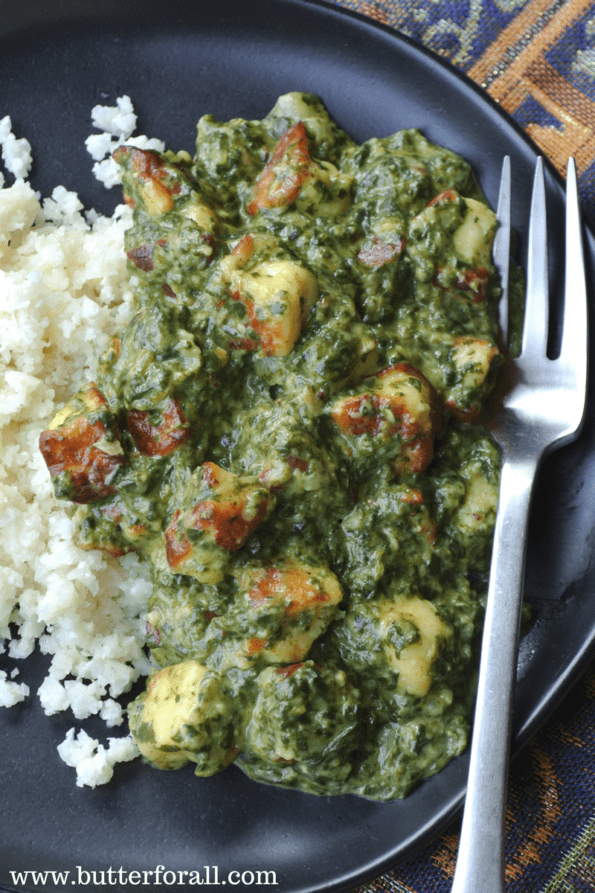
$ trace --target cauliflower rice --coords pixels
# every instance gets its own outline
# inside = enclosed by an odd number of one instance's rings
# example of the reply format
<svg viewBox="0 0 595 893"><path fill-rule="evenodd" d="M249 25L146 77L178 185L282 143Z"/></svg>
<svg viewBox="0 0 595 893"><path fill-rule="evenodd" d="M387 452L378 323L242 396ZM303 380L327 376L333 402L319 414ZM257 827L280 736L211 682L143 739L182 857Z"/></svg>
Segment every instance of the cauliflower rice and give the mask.
<svg viewBox="0 0 595 893"><path fill-rule="evenodd" d="M125 204L117 207L111 219L84 210L76 194L58 185L51 197L41 200L26 181L31 165L31 148L26 139L14 137L9 116L0 121L0 143L5 170L15 179L9 187L0 172L0 301L0 655L22 661L36 648L51 658L48 674L36 693L18 679L19 670L0 671L0 707L9 707L30 697L37 697L47 715L70 710L77 721L98 714L109 729L122 725L124 717L119 699L149 667L144 651L146 606L151 587L143 566L132 553L117 561L96 551L83 551L73 541L73 524L55 498L49 474L38 448L39 433L76 387L94 379L96 358L132 315L132 295L128 286L123 238L132 216ZM97 106L92 112L93 124L101 131L86 140L96 176L108 187L119 184L117 165L111 160L111 151L123 141L144 148L164 149L163 142L131 136L137 123L129 97L120 97L115 107ZM108 738L105 745L73 727L58 748L59 757L76 769L78 786L103 784L112 777L114 764L139 755L130 735Z"/></svg>

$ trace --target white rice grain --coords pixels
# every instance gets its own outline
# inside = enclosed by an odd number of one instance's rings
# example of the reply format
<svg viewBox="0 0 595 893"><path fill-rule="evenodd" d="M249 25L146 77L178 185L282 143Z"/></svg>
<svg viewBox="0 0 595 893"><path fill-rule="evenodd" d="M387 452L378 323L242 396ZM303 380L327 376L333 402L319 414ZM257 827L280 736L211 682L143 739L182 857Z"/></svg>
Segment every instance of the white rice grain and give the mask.
<svg viewBox="0 0 595 893"><path fill-rule="evenodd" d="M76 545L67 506L54 498L50 477L38 447L39 436L55 412L81 385L94 379L97 359L134 312L124 249L124 232L131 222L131 211L121 204L110 219L84 210L77 195L60 185L42 202L24 180L32 163L29 143L12 135L10 117L0 120L0 142L4 164L17 181L0 189L0 652L15 660L23 660L37 648L51 659L47 676L35 694L48 715L70 710L77 720L99 714L108 728L121 725L125 716L118 700L149 667L144 650L146 605L151 589L143 564L132 554L119 561L99 552L82 550ZM115 763L134 758L139 753L130 736L110 740L107 748L81 731L72 730L58 749L61 758L77 769L77 785L95 786L111 779ZM128 96L119 98L116 106L93 109L93 122L105 131L88 142L95 164L105 164L113 180L115 163L108 156L122 139L130 140L137 120ZM31 695L28 686L0 671L0 706L10 707Z"/></svg>

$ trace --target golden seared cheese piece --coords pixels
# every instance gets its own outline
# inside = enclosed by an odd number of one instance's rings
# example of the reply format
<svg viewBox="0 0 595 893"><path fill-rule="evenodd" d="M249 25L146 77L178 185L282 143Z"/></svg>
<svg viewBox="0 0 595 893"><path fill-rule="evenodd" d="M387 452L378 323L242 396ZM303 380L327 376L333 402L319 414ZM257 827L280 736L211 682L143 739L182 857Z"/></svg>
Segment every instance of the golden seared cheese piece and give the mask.
<svg viewBox="0 0 595 893"><path fill-rule="evenodd" d="M119 439L116 418L110 409L106 399L93 382L81 389L54 417L46 430L40 435L39 447L50 473L56 495L79 504L85 504L115 493L113 482L118 469L125 463L124 451Z"/></svg>
<svg viewBox="0 0 595 893"><path fill-rule="evenodd" d="M497 227L497 217L488 205L475 199L462 197L455 190L447 190L434 198L410 223L407 240L407 252L415 263L416 277L423 282L433 280L439 287L466 293L470 300L476 302L485 300L494 238Z"/></svg>
<svg viewBox="0 0 595 893"><path fill-rule="evenodd" d="M434 389L418 369L405 361L388 367L361 382L355 391L337 398L330 406L330 416L339 431L349 439L367 436L380 441L390 438L398 438L401 443L400 457L394 461L395 471L399 474L409 471L417 473L425 470L433 456L434 435L437 424L437 396Z"/></svg>
<svg viewBox="0 0 595 893"><path fill-rule="evenodd" d="M481 410L481 397L484 391L484 387L494 361L500 354L498 347L491 339L462 334L454 339L451 356L457 376L457 381L446 393L446 404L458 417L465 421L473 421Z"/></svg>
<svg viewBox="0 0 595 893"><path fill-rule="evenodd" d="M310 212L316 211L320 215L333 216L340 215L350 206L352 199L351 192L354 179L342 173L330 162L316 160L311 157L306 126L299 120L284 132L277 143L269 160L255 183L247 210L250 215L276 208L284 208L293 204Z"/></svg>
<svg viewBox="0 0 595 893"><path fill-rule="evenodd" d="M144 210L151 220L175 210L192 221L201 229L207 232L213 232L218 222L216 214L209 206L199 191L199 185L180 161L180 156L172 158L153 150L146 150L124 145L116 149L113 156L117 163L121 166L125 201L137 211Z"/></svg>
<svg viewBox="0 0 595 893"><path fill-rule="evenodd" d="M319 97L313 94L294 91L279 96L274 106L267 116L267 120L282 119L286 122L299 122L303 123L307 131L309 143L315 150L320 146L322 150L321 154L327 153L339 143L343 148L349 145L355 146L330 117L327 110Z"/></svg>
<svg viewBox="0 0 595 893"><path fill-rule="evenodd" d="M429 691L432 681L431 669L440 652L441 645L452 635L452 628L444 622L430 601L415 596L410 598L399 597L394 600L384 599L376 604L378 638L382 644L385 657L391 669L398 674L398 687L409 694L422 698Z"/></svg>
<svg viewBox="0 0 595 893"><path fill-rule="evenodd" d="M191 477L181 498L182 505L176 510L165 532L165 549L168 566L175 572L192 576L203 583L214 584L221 582L232 554L237 551L260 523L267 518L276 503L274 497L257 479L241 477L223 469L212 462L205 462Z"/></svg>
<svg viewBox="0 0 595 893"><path fill-rule="evenodd" d="M259 659L267 663L292 664L305 658L315 640L324 633L331 621L336 617L343 593L338 580L328 568L302 563L296 560L287 560L274 565L251 565L244 569L239 576L239 587L246 595L248 606L247 628L252 633L242 644L237 655L240 665L248 666Z"/></svg>
<svg viewBox="0 0 595 893"><path fill-rule="evenodd" d="M141 455L153 457L162 457L170 454L189 440L191 435L191 429L184 415L181 405L177 399L169 399L161 412L161 417L158 424L154 424L150 413L146 410L129 410L126 416L126 428L130 434L136 448Z"/></svg>
<svg viewBox="0 0 595 893"><path fill-rule="evenodd" d="M262 350L267 356L284 356L289 353L300 336L311 309L318 299L318 284L315 276L305 267L290 258L277 256L267 257L274 250L276 240L256 234L244 236L234 247L230 255L221 262L222 275L228 282L232 298L244 304L251 328L259 337ZM262 260L255 259L257 255L264 256Z"/></svg>
<svg viewBox="0 0 595 893"><path fill-rule="evenodd" d="M162 769L179 769L190 761L196 764L196 775L210 775L224 768L232 762L238 751L233 706L229 697L224 691L222 680L218 673L193 659L163 668L149 680L147 691L131 709L130 728L143 757Z"/></svg>

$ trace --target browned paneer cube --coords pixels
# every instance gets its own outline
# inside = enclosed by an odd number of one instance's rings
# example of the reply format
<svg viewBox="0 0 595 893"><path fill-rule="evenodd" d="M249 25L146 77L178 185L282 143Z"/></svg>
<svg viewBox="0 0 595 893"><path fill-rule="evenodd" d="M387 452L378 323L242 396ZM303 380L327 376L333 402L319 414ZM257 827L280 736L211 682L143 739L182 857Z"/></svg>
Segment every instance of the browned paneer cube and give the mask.
<svg viewBox="0 0 595 893"><path fill-rule="evenodd" d="M151 420L152 414L147 411L135 410L129 411L126 418L126 426L131 435L137 449L142 455L155 457L166 456L188 441L191 431L178 400L169 400L161 415L160 424L154 424Z"/></svg>
<svg viewBox="0 0 595 893"><path fill-rule="evenodd" d="M180 184L177 177L173 178L171 168L157 152L126 146L120 146L114 153L114 158L130 175L143 199L143 204L149 216L156 217L174 209L174 196L180 192ZM128 204L136 208L136 202L129 184L125 182L124 197Z"/></svg>
<svg viewBox="0 0 595 893"><path fill-rule="evenodd" d="M83 504L103 498L115 492L113 481L118 470L125 462L124 452L118 437L116 420L103 395L92 382L74 396L54 418L46 431L42 432L39 442L40 450L51 474L56 496Z"/></svg>
<svg viewBox="0 0 595 893"><path fill-rule="evenodd" d="M330 416L340 432L348 438L357 438L364 435L381 440L397 437L401 443L400 457L394 463L395 471L399 474L408 471L418 473L426 469L432 459L434 438L437 425L437 396L434 389L418 369L405 361L387 367L361 383L356 390L348 395L340 396L330 405Z"/></svg>
<svg viewBox="0 0 595 893"><path fill-rule="evenodd" d="M337 578L327 567L305 563L297 560L288 559L273 565L252 565L244 570L239 579L240 588L247 594L249 617L246 628L256 633L243 641L238 654L240 665L248 665L260 659L268 663L291 664L305 659L315 639L322 635L337 614L343 593Z"/></svg>
<svg viewBox="0 0 595 893"><path fill-rule="evenodd" d="M205 583L214 584L222 580L232 554L237 551L256 528L269 515L275 504L274 498L257 479L238 476L221 468L212 462L205 462L191 478L182 499L183 505L176 510L165 532L166 557L169 567L178 573L189 575Z"/></svg>
<svg viewBox="0 0 595 893"><path fill-rule="evenodd" d="M121 167L125 201L135 209L143 208L150 218L154 219L175 209L184 216L190 219L206 232L213 232L217 223L217 216L201 193L200 184L193 179L187 169L158 152L122 145L116 149L113 157ZM142 251L143 247L149 252L152 246L142 246L136 251ZM142 269L136 258L130 258Z"/></svg>
<svg viewBox="0 0 595 893"><path fill-rule="evenodd" d="M282 135L277 144L271 157L254 186L252 201L248 205L247 209L250 214L256 214L260 209L284 206L295 200L303 183L310 175L309 168L311 163L306 128L302 122L297 122Z"/></svg>
<svg viewBox="0 0 595 893"><path fill-rule="evenodd" d="M276 240L270 236L257 234L244 236L236 245L229 256L222 261L221 268L223 277L228 282L232 298L244 304L251 329L258 335L263 352L268 356L284 356L289 354L300 336L311 309L318 299L318 283L312 272L291 258L275 256Z"/></svg>
<svg viewBox="0 0 595 893"><path fill-rule="evenodd" d="M284 356L290 353L301 333L310 310L318 298L318 286L315 276L304 267L290 260L280 259L262 262L250 272L239 277L237 288L231 295L244 303L251 328L259 337L262 350L268 356Z"/></svg>
<svg viewBox="0 0 595 893"><path fill-rule="evenodd" d="M453 273L452 268L448 267L437 266L434 284L445 291L449 290L458 293L467 300L474 304L480 304L486 300L489 278L489 271L487 267L483 266L471 268Z"/></svg>
<svg viewBox="0 0 595 893"><path fill-rule="evenodd" d="M307 131L303 122L298 121L282 134L268 162L255 183L247 210L250 215L269 210L288 206L295 202L300 207L316 208L321 215L341 214L351 205L353 178L339 171L331 162L314 159L310 154Z"/></svg>

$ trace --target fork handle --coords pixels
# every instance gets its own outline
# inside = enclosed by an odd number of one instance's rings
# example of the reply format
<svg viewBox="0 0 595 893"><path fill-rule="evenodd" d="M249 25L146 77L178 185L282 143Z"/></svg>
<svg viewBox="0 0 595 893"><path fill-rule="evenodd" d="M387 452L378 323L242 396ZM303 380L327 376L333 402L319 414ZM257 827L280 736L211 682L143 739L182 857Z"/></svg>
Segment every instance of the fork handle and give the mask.
<svg viewBox="0 0 595 893"><path fill-rule="evenodd" d="M483 635L475 717L472 737L469 778L457 862L451 893L504 893L504 851L506 802L512 707L516 675L528 519L532 488L539 457L527 460L527 456L517 461L504 461L501 474L500 493Z"/></svg>

